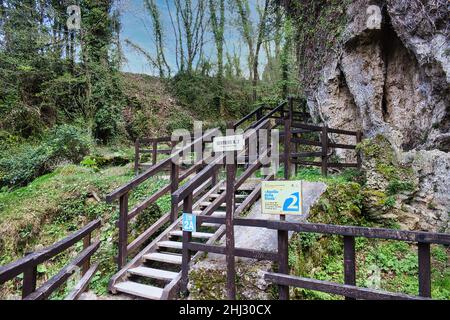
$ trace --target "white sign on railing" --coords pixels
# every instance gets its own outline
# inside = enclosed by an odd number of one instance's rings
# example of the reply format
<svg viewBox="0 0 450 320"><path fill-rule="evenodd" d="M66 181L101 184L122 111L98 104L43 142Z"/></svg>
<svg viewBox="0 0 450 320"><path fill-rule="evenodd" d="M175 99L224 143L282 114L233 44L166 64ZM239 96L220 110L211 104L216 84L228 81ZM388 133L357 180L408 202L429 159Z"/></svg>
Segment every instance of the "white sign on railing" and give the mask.
<svg viewBox="0 0 450 320"><path fill-rule="evenodd" d="M245 146L245 142L244 137L243 135L233 135L235 136L230 136L218 137L214 138L213 143L213 151L216 152L237 151L241 151L243 150Z"/></svg>

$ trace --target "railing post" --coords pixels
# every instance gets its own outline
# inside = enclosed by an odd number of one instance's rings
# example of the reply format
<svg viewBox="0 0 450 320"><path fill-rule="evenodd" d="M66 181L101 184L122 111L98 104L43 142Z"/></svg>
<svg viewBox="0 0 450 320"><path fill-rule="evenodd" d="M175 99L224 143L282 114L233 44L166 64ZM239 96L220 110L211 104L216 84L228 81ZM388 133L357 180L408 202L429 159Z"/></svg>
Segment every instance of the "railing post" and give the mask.
<svg viewBox="0 0 450 320"><path fill-rule="evenodd" d="M171 163L171 192L172 194L178 189L179 185L179 164L173 161ZM173 203L172 201L171 212L171 221L172 223L176 221L178 217L178 203Z"/></svg>
<svg viewBox="0 0 450 320"><path fill-rule="evenodd" d="M259 121L262 117L262 110L260 109L258 109L256 113L256 121Z"/></svg>
<svg viewBox="0 0 450 320"><path fill-rule="evenodd" d="M191 258L191 251L187 248L187 244L192 241L192 233L190 232L183 231L182 242L183 243L182 248L182 268L181 285L180 290L182 294L187 295L187 290L189 275L189 265ZM192 214L193 199L193 195L191 192L183 201L183 213L188 213Z"/></svg>
<svg viewBox="0 0 450 320"><path fill-rule="evenodd" d="M84 250L88 248L91 244L91 242L92 234L90 233L83 238L83 248ZM83 265L82 268L82 274L83 276L87 273L90 268L91 264L91 258L89 257Z"/></svg>
<svg viewBox="0 0 450 320"><path fill-rule="evenodd" d="M291 124L293 121L294 103L294 99L291 95L288 99L289 107L289 119L291 120Z"/></svg>
<svg viewBox="0 0 450 320"><path fill-rule="evenodd" d="M288 231L282 230L278 230L278 273L289 275L288 250ZM289 286L280 285L278 286L279 292L279 300L289 300ZM285 215L280 215L280 220L285 222Z"/></svg>
<svg viewBox="0 0 450 320"><path fill-rule="evenodd" d="M355 242L355 238L351 236L344 236L344 283L348 285L356 285L356 275ZM353 300L355 299L346 297L346 300Z"/></svg>
<svg viewBox="0 0 450 320"><path fill-rule="evenodd" d="M152 146L152 151L153 149L152 156L152 163L154 166L157 162L158 145L158 142L157 141L153 141Z"/></svg>
<svg viewBox="0 0 450 320"><path fill-rule="evenodd" d="M235 208L235 184L236 166L235 151L229 151L226 158L226 173L227 177L226 182L226 219L225 223L226 227L226 253L227 275L227 296L228 300L236 300L236 293L235 278L236 278L234 248L235 246L234 237L234 225L233 221Z"/></svg>
<svg viewBox="0 0 450 320"><path fill-rule="evenodd" d="M291 163L291 121L289 118L285 118L284 123L284 176L285 180L289 180L291 175L291 167L290 169Z"/></svg>
<svg viewBox="0 0 450 320"><path fill-rule="evenodd" d="M211 185L214 186L217 184L218 176L218 168L214 168L213 173L212 171Z"/></svg>
<svg viewBox="0 0 450 320"><path fill-rule="evenodd" d="M418 242L418 253L419 275L419 296L431 298L431 273L430 250L430 243L422 243Z"/></svg>
<svg viewBox="0 0 450 320"><path fill-rule="evenodd" d="M322 175L327 176L328 172L328 128L325 123L322 130L322 137L321 139L322 143Z"/></svg>
<svg viewBox="0 0 450 320"><path fill-rule="evenodd" d="M361 169L362 167L362 162L361 151L358 151L357 154L357 159L358 169ZM356 140L357 144L358 144L362 142L362 133L361 131L357 131Z"/></svg>
<svg viewBox="0 0 450 320"><path fill-rule="evenodd" d="M25 298L36 290L37 272L37 266L35 265L31 265L31 266L27 268L24 272L23 280L22 293L22 298ZM32 252L25 254L28 255L32 254Z"/></svg>
<svg viewBox="0 0 450 320"><path fill-rule="evenodd" d="M299 165L296 161L294 168L295 166L295 176L297 176L298 172ZM293 144L295 145L295 153L298 154L299 152L299 144L297 143ZM297 134L295 134L295 138L299 138L299 135ZM298 158L297 159L298 161Z"/></svg>
<svg viewBox="0 0 450 320"><path fill-rule="evenodd" d="M119 202L119 245L118 264L118 268L120 271L125 264L126 264L127 258L128 233L128 193L126 193L120 197Z"/></svg>
<svg viewBox="0 0 450 320"><path fill-rule="evenodd" d="M136 177L138 174L139 176L139 171L140 153L140 144L139 139L136 139L135 144L135 156L134 167Z"/></svg>

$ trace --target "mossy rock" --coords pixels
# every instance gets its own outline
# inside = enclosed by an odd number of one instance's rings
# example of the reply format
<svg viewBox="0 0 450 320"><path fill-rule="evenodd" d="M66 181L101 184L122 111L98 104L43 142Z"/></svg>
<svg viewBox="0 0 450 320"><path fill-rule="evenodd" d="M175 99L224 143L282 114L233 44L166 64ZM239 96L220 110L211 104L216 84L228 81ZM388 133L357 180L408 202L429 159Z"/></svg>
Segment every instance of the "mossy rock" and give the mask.
<svg viewBox="0 0 450 320"><path fill-rule="evenodd" d="M389 211L392 206L392 198L388 196L385 192L379 190L369 189L364 189L362 193L363 195L363 210L364 214L368 219L378 221L382 220L384 215Z"/></svg>
<svg viewBox="0 0 450 320"><path fill-rule="evenodd" d="M324 223L344 225L357 225L362 217L362 200L361 187L358 183L350 182L348 183L333 183L329 184L327 189L315 205L311 208L308 220L315 223Z"/></svg>

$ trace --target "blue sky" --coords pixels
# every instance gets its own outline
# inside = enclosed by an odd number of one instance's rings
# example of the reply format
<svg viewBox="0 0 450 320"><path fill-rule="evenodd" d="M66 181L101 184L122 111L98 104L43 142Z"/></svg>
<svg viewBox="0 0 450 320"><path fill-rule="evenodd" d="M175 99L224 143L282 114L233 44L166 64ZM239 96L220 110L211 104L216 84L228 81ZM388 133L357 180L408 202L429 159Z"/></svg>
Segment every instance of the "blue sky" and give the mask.
<svg viewBox="0 0 450 320"><path fill-rule="evenodd" d="M152 37L150 17L144 6L144 0L122 0L119 5L119 9L121 13L122 30L121 35L121 40L129 39L149 52L154 53L154 41ZM165 32L166 57L172 69L176 71L175 44L175 36L173 33L167 7L166 0L156 0L161 12L161 17ZM242 67L246 67L247 49L245 43L241 40L240 35L233 22L236 17L232 17L228 16L225 34L226 40L226 49L231 52L235 50L239 53L242 59ZM145 57L139 54L123 43L123 49L127 60L122 67L123 71L138 73L156 74L156 70L153 70L149 65ZM206 40L205 51L206 55L215 58L215 48L213 39L210 33ZM252 18L256 17L256 0L250 0L252 7ZM175 12L173 0L168 0L173 15Z"/></svg>

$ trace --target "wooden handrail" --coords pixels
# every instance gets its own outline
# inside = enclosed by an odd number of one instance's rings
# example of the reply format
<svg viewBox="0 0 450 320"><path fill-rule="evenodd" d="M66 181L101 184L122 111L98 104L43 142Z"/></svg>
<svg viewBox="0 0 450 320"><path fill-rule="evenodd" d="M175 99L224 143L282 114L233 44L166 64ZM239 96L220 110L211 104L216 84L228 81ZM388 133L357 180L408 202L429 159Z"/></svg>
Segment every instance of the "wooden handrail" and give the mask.
<svg viewBox="0 0 450 320"><path fill-rule="evenodd" d="M244 130L244 131L248 131L250 129L257 127L262 123L267 120L271 117L277 112L284 108L287 104L287 101L285 101L275 108L270 112L266 115L264 116L260 119L256 121L251 125Z"/></svg>
<svg viewBox="0 0 450 320"><path fill-rule="evenodd" d="M35 252L5 266L0 267L0 284L1 284L11 279L24 272L28 268L38 265L50 259L69 248L101 226L101 220L98 219L91 222L81 229L69 236L42 250Z"/></svg>
<svg viewBox="0 0 450 320"><path fill-rule="evenodd" d="M260 111L266 108L267 107L263 104L244 117L239 120L234 124L234 128L236 129L239 125L243 124L244 122L248 120L252 117L254 116Z"/></svg>
<svg viewBox="0 0 450 320"><path fill-rule="evenodd" d="M82 251L77 257L62 269L56 275L51 278L35 291L23 299L26 300L42 300L47 298L67 280L77 269L77 267L81 267L85 261L87 261L98 249L100 245L100 240Z"/></svg>
<svg viewBox="0 0 450 320"><path fill-rule="evenodd" d="M446 245L450 245L450 234L442 233L435 233L419 231L396 230L394 229L376 228L353 226L347 226L298 222L291 222L272 220L253 219L235 218L234 225L239 226L263 228L277 230L290 231L304 233L316 233L328 235L335 235L355 237L361 237L374 239L395 240L399 241L425 243ZM197 216L197 223L200 224L206 222L220 224L224 224L224 218L219 217Z"/></svg>
<svg viewBox="0 0 450 320"><path fill-rule="evenodd" d="M218 127L207 132L201 137L197 139L188 145L184 147L170 155L170 157L161 161L133 179L128 183L120 187L108 195L107 195L106 199L107 203L111 203L118 198L124 194L129 192L145 181L150 177L163 170L167 166L171 164L174 158L179 157L184 152L190 149L198 143L209 138L215 135L218 131Z"/></svg>
<svg viewBox="0 0 450 320"><path fill-rule="evenodd" d="M172 203L177 203L181 201L197 187L205 181L211 177L211 175L216 168L221 165L226 157L226 153L223 153L207 166L192 179L187 183L178 189L176 192L172 193ZM263 128L269 124L269 122L266 118L266 120L259 124L259 126L253 130L257 131ZM245 144L248 140L253 133L252 131L245 131L244 135Z"/></svg>

